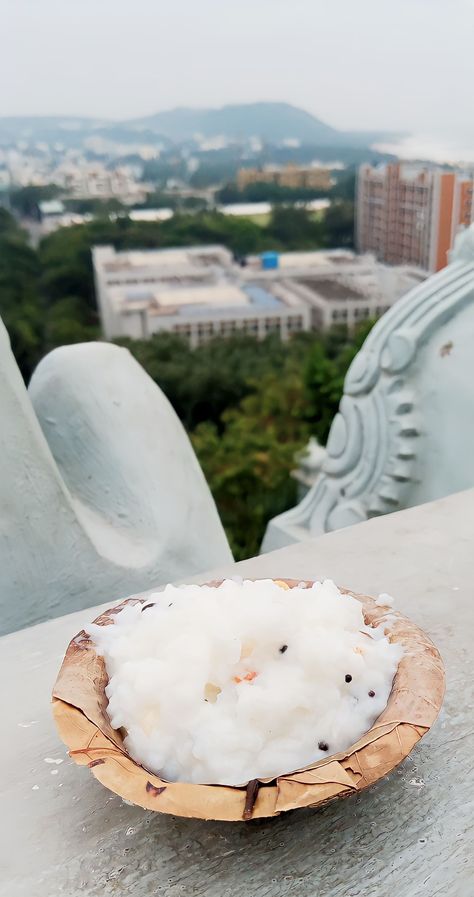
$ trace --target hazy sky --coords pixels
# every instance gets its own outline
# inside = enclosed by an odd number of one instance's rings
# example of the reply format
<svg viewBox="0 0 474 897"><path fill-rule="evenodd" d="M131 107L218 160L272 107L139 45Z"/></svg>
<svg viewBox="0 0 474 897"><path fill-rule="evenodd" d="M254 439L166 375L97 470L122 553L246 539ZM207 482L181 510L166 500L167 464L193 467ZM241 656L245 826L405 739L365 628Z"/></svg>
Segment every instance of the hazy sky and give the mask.
<svg viewBox="0 0 474 897"><path fill-rule="evenodd" d="M304 107L336 127L402 129L471 148L474 144L474 0L165 0L0 0L1 41L0 46L0 114L87 114L115 118L139 116L177 105L199 106L260 100L284 100Z"/></svg>

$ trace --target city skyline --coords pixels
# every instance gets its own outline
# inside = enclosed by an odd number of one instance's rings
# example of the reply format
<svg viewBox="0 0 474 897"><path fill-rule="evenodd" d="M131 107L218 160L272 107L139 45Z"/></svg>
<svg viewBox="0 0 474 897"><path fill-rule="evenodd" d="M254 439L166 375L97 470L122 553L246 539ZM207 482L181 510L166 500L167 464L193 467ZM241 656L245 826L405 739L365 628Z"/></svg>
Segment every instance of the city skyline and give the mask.
<svg viewBox="0 0 474 897"><path fill-rule="evenodd" d="M225 8L215 0L201 0L198 6L190 0L177 0L172 4L142 0L122 2L84 0L80 5L60 4L53 0L0 0L10 39L3 43L0 70L3 82L10 85L0 100L0 115L79 115L117 119L137 117L177 106L203 107L262 100L288 102L303 108L336 128L402 131L467 148L474 140L474 124L465 111L470 107L470 86L474 72L471 37L474 15L474 0L401 0L396 6L375 0L338 0L329 7L321 0L262 0L258 6L247 0Z"/></svg>

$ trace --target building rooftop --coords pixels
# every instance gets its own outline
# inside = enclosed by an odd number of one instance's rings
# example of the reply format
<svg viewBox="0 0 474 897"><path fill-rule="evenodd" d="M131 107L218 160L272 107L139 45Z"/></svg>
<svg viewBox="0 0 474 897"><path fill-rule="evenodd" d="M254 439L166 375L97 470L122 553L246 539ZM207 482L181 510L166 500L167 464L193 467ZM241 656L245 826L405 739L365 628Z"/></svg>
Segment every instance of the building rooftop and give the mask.
<svg viewBox="0 0 474 897"><path fill-rule="evenodd" d="M359 300L363 300L365 294L361 291L343 281L334 278L322 277L316 278L301 278L296 281L314 292L328 300L354 299Z"/></svg>
<svg viewBox="0 0 474 897"><path fill-rule="evenodd" d="M346 311L340 316L351 326L363 318L379 314L422 279L424 274L407 269L390 269L378 263L372 255L360 256L347 249L320 251L273 253L276 263L269 268L265 264L265 255L248 257L245 267L236 264L228 248L211 245L117 252L110 246L94 247L93 254L98 299L107 336L128 335L143 338L160 329L195 328L206 319L213 333L227 331L213 328L213 323L235 321L235 328L255 330L255 323L260 336L285 322L283 331L328 327L340 314L340 308L345 305ZM337 302L336 311L329 306Z"/></svg>
<svg viewBox="0 0 474 897"><path fill-rule="evenodd" d="M367 263L367 258L357 256L352 250L338 249L328 250L285 252L280 254L280 268L295 268L299 267L312 268L319 268L329 266L343 266L349 264L355 264L359 265L363 260Z"/></svg>
<svg viewBox="0 0 474 897"><path fill-rule="evenodd" d="M147 310L150 315L179 315L191 316L208 315L210 311L220 314L230 310L236 316L260 309L280 309L284 307L284 303L266 288L254 283L238 284L223 280L215 282L181 284L176 278L177 286L173 289L167 281L163 286L158 285L130 287L126 285L110 288L110 296L113 303L125 312L129 311L134 313L140 310Z"/></svg>
<svg viewBox="0 0 474 897"><path fill-rule="evenodd" d="M39 202L38 206L41 216L50 215L60 215L64 213L65 209L63 202L59 200L54 199L52 200L44 200Z"/></svg>
<svg viewBox="0 0 474 897"><path fill-rule="evenodd" d="M127 250L118 252L111 246L94 247L94 260L106 271L117 271L133 267L151 267L155 268L175 267L182 264L194 266L208 266L212 264L222 264L225 260L231 261L231 255L224 247L217 245L203 246L175 247L170 248L154 249Z"/></svg>

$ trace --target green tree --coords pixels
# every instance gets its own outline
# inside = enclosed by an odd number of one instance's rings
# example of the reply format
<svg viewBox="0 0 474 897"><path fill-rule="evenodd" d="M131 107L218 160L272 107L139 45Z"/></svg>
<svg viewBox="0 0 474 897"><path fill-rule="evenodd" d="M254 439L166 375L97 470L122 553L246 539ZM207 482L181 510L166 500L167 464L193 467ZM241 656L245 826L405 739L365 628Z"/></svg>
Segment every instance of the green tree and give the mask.
<svg viewBox="0 0 474 897"><path fill-rule="evenodd" d="M254 383L271 371L279 372L289 352L289 344L283 344L277 335L269 335L259 343L255 337L243 334L236 334L224 340L216 338L192 351L187 341L175 334L161 333L146 341L120 340L121 344L127 346L137 360L166 394L186 428L191 431L201 422L212 421L220 431L222 427L221 416L227 409L235 406L254 389ZM297 339L302 343L301 334Z"/></svg>
<svg viewBox="0 0 474 897"><path fill-rule="evenodd" d="M77 297L67 297L57 301L47 309L44 322L44 350L48 351L59 346L100 339L100 328L97 321L97 316Z"/></svg>
<svg viewBox="0 0 474 897"><path fill-rule="evenodd" d="M119 213L127 209L117 198L113 197L107 199L95 198L68 198L64 199L64 205L67 210L79 214L91 214L104 216L110 213Z"/></svg>
<svg viewBox="0 0 474 897"><path fill-rule="evenodd" d="M219 203L255 202L286 203L303 202L328 196L328 191L323 189L299 187L293 188L263 181L257 181L240 190L232 181L216 192L216 198Z"/></svg>
<svg viewBox="0 0 474 897"><path fill-rule="evenodd" d="M268 233L282 246L286 249L316 249L322 246L324 241L324 234L321 223L312 217L307 209L290 206L282 206L278 205L273 207L270 222L267 229Z"/></svg>
<svg viewBox="0 0 474 897"><path fill-rule="evenodd" d="M324 213L323 222L324 237L325 245L331 248L352 248L354 244L354 202L347 200L339 200L331 203Z"/></svg>
<svg viewBox="0 0 474 897"><path fill-rule="evenodd" d="M285 355L266 358L267 370L246 381L247 393L240 401L223 412L219 422L211 419L199 424L191 433L192 441L214 497L235 556L240 559L257 553L268 519L294 505L296 498L295 482L290 474L295 465L295 454L304 447L311 432L325 443L342 395L345 375L352 360L369 332L372 322L366 322L353 334L341 327L322 335L303 334L283 346ZM256 356L260 347L254 343Z"/></svg>
<svg viewBox="0 0 474 897"><path fill-rule="evenodd" d="M303 369L303 378L305 386L306 407L305 416L313 432L322 444L326 443L332 422L337 412L343 392L344 380L349 366L365 340L374 322L366 321L353 334L344 327L333 328L329 333L315 339L306 356Z"/></svg>
<svg viewBox="0 0 474 897"><path fill-rule="evenodd" d="M0 314L8 330L13 351L19 366L24 376L28 377L42 353L42 308L37 286L39 274L39 264L36 252L26 243L26 235L16 224L12 216L4 210L0 208Z"/></svg>
<svg viewBox="0 0 474 897"><path fill-rule="evenodd" d="M268 519L294 504L296 497L295 481L289 475L295 464L295 453L303 447L309 435L309 427L304 418L305 395L298 362L290 356L279 374L270 372L253 385L253 392L244 398L237 407L228 410L222 415L223 430L221 434L215 423L201 423L192 434L193 444L214 497L234 554L237 560L257 554Z"/></svg>
<svg viewBox="0 0 474 897"><path fill-rule="evenodd" d="M354 167L350 167L335 173L335 182L331 188L330 195L332 199L343 200L348 201L353 203L355 198L356 184L356 170Z"/></svg>
<svg viewBox="0 0 474 897"><path fill-rule="evenodd" d="M11 207L22 216L29 217L36 217L38 213L38 206L39 202L53 199L59 195L60 189L53 184L41 186L30 185L11 191L10 196Z"/></svg>

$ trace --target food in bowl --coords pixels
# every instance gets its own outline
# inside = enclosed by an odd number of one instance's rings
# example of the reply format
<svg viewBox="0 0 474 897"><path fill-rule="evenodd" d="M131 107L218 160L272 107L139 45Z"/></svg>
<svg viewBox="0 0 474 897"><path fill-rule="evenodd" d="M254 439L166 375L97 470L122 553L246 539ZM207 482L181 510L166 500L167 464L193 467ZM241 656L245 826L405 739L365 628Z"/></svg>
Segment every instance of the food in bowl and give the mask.
<svg viewBox="0 0 474 897"><path fill-rule="evenodd" d="M108 678L105 693L108 700L107 713L113 728L124 732L124 748L135 761L165 781L241 786L254 779L270 780L348 749L368 730L386 707L403 648L387 638L383 627L375 628L365 624L361 601L340 591L332 581L299 584L290 589L283 580L226 580L218 586L169 586L143 603L127 604L107 626L90 624L87 631L98 654L104 658Z"/></svg>

